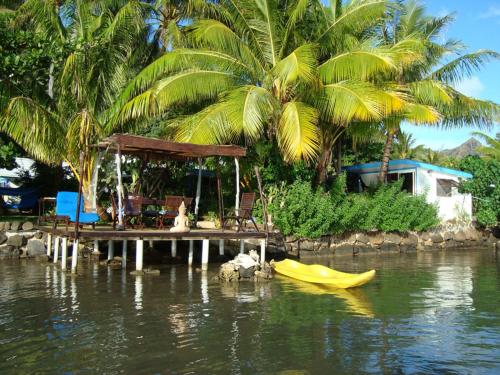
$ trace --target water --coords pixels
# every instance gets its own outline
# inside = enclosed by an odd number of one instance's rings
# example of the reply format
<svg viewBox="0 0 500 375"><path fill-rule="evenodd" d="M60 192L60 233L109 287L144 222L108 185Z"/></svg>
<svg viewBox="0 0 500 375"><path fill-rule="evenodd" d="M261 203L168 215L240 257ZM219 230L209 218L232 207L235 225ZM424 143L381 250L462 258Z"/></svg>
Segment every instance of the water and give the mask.
<svg viewBox="0 0 500 375"><path fill-rule="evenodd" d="M208 275L189 270L186 266L164 267L161 276L133 277L124 272L88 264L75 279L54 267L30 262L0 262L0 374L64 373L87 374L289 374L426 373L500 373L500 262L491 251L474 251L411 255L335 260L336 269L358 272L374 267L378 272L375 280L361 289L332 292L310 285L279 278L263 284L246 283L225 285L213 280L216 265L212 264ZM324 259L323 264L333 265L331 260Z"/></svg>

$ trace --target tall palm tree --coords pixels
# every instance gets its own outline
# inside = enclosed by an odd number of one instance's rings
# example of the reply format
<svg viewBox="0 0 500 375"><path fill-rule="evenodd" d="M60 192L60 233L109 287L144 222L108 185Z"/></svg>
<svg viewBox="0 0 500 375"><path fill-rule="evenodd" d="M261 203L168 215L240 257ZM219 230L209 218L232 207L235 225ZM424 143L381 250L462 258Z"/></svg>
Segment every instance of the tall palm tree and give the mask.
<svg viewBox="0 0 500 375"><path fill-rule="evenodd" d="M133 122L144 118L163 117L175 140L198 143L253 142L261 136L275 141L287 162L302 158L313 162L321 153L322 170L332 157L328 155L337 136L336 129L346 127L355 120L368 121L379 120L395 109L402 108L404 101L401 96L377 86L369 79L378 74L386 74L398 69L399 65L417 59L417 54L414 40L404 40L390 47L377 45L376 40L361 37L371 23L383 16L386 6L386 0L352 0L340 10L340 1L335 2L332 10L325 8L319 0L297 0L285 2L274 0L221 0L216 3L209 3L204 10L204 16L196 19L186 29L186 47L168 51L138 74L122 93L115 108L114 119L119 124Z"/></svg>
<svg viewBox="0 0 500 375"><path fill-rule="evenodd" d="M88 153L85 158L82 176L77 168L80 152L101 138L116 130L109 121L109 109L117 94L131 77L137 63L141 59L147 37L143 5L138 1L128 1L104 0L92 2L80 0L57 1L27 0L18 10L17 20L19 27L25 27L50 40L67 52L60 69L54 70L46 97L15 97L10 100L1 128L30 154L35 158L46 163L59 164L64 161L70 166L77 178L82 180L85 197L91 193L91 178L96 154Z"/></svg>
<svg viewBox="0 0 500 375"><path fill-rule="evenodd" d="M409 1L402 4L388 15L387 19L380 32L387 44L391 45L410 36L419 38L424 42L425 48L424 59L408 65L394 77L395 82L405 91L415 98L420 107L415 107L415 111L403 115L391 116L383 121L382 125L386 134L386 138L379 178L379 182L384 182L386 177L389 158L394 139L400 131L400 126L403 121L408 121L416 123L435 123L449 127L469 125L474 126L484 126L491 125L500 108L497 104L468 97L457 91L453 85L476 70L482 67L484 63L491 59L497 59L500 55L493 51L483 50L459 56L447 62L446 57L451 54L458 54L463 47L458 41L450 40L444 43L440 42L443 30L454 18L449 15L442 17L433 17L425 15L425 8L416 1ZM421 110L426 107L435 109L437 115L433 122L420 117Z"/></svg>
<svg viewBox="0 0 500 375"><path fill-rule="evenodd" d="M422 154L424 150L424 145L416 145L416 141L412 134L401 131L398 134L396 138L396 142L394 145L393 156L399 159L418 159Z"/></svg>
<svg viewBox="0 0 500 375"><path fill-rule="evenodd" d="M486 144L477 148L477 151L484 157L488 159L500 160L500 133L496 133L496 139L484 133L480 132L473 132L472 134L482 139Z"/></svg>

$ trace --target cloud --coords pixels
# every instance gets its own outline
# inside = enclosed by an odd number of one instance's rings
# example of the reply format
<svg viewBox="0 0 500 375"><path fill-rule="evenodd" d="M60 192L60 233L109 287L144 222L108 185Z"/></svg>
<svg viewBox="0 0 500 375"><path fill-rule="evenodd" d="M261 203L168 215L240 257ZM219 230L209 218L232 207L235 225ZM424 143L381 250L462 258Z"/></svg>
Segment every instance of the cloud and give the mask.
<svg viewBox="0 0 500 375"><path fill-rule="evenodd" d="M479 18L483 19L500 18L500 6L495 4L495 5L490 6L487 11L480 14Z"/></svg>
<svg viewBox="0 0 500 375"><path fill-rule="evenodd" d="M456 85L456 89L463 94L468 96L475 97L480 97L485 88L483 84L480 79L476 76L472 76L472 77L464 79Z"/></svg>

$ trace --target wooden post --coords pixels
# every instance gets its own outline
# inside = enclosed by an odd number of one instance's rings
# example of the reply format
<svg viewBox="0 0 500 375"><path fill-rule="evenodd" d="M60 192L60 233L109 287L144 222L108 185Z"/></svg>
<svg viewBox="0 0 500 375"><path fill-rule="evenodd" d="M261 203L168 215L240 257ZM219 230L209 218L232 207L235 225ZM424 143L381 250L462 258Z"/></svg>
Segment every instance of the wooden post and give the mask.
<svg viewBox="0 0 500 375"><path fill-rule="evenodd" d="M100 254L99 247L99 242L98 240L94 240L93 243L93 254L97 254L96 255Z"/></svg>
<svg viewBox="0 0 500 375"><path fill-rule="evenodd" d="M219 241L219 255L223 256L224 254L224 241L225 240L221 239Z"/></svg>
<svg viewBox="0 0 500 375"><path fill-rule="evenodd" d="M126 268L127 256L127 250L128 244L127 240L123 240L122 247L122 268L124 269Z"/></svg>
<svg viewBox="0 0 500 375"><path fill-rule="evenodd" d="M239 212L239 203L240 189L240 185L239 166L239 161L237 157L235 157L234 162L235 160L236 179L236 187L235 206L235 212L238 216Z"/></svg>
<svg viewBox="0 0 500 375"><path fill-rule="evenodd" d="M243 239L241 240L240 241L240 254L243 254L244 252L244 244L245 246L244 241Z"/></svg>
<svg viewBox="0 0 500 375"><path fill-rule="evenodd" d="M75 217L75 241L77 241L79 237L79 221L81 208L82 194L83 183L84 169L84 159L85 155L83 151L81 152L80 153L80 166L79 171L80 175L78 191L78 198Z"/></svg>
<svg viewBox="0 0 500 375"><path fill-rule="evenodd" d="M171 242L171 254L172 258L175 258L177 255L177 240L175 239L174 238Z"/></svg>
<svg viewBox="0 0 500 375"><path fill-rule="evenodd" d="M257 179L259 191L262 207L264 229L266 233L268 232L267 211L267 203L264 194L262 186L262 183L260 175L259 169L256 165L254 168L256 177Z"/></svg>
<svg viewBox="0 0 500 375"><path fill-rule="evenodd" d="M107 260L109 261L113 260L114 256L114 241L112 240L108 240L108 253Z"/></svg>
<svg viewBox="0 0 500 375"><path fill-rule="evenodd" d="M62 240L62 245L61 264L61 270L65 271L67 268L67 245L68 241L67 237L63 237Z"/></svg>
<svg viewBox="0 0 500 375"><path fill-rule="evenodd" d="M124 197L122 181L121 164L121 151L119 146L115 155L115 159L117 176L117 184L118 206L118 229L124 229L123 218L123 195Z"/></svg>
<svg viewBox="0 0 500 375"><path fill-rule="evenodd" d="M198 157L198 171L197 186L196 190L195 207L195 224L198 220L199 206L199 204L201 193L202 172L202 159Z"/></svg>
<svg viewBox="0 0 500 375"><path fill-rule="evenodd" d="M143 239L138 239L136 242L136 271L142 271L143 269L143 255L144 243Z"/></svg>
<svg viewBox="0 0 500 375"><path fill-rule="evenodd" d="M202 270L206 270L208 268L209 252L209 241L208 239L204 239L202 242L202 258L201 260Z"/></svg>
<svg viewBox="0 0 500 375"><path fill-rule="evenodd" d="M260 262L262 266L265 262L265 256L266 244L266 240L264 239L263 238L260 242Z"/></svg>
<svg viewBox="0 0 500 375"><path fill-rule="evenodd" d="M193 263L193 254L194 242L193 240L189 240L189 246L188 261L188 265L191 267Z"/></svg>
<svg viewBox="0 0 500 375"><path fill-rule="evenodd" d="M221 177L219 159L217 162L216 174L217 182L217 186L218 206L218 216L220 224L222 227L224 217L223 216L223 199L222 190Z"/></svg>
<svg viewBox="0 0 500 375"><path fill-rule="evenodd" d="M54 248L54 252L53 263L56 264L58 264L57 263L59 256L60 238L61 237L56 236L55 239Z"/></svg>
<svg viewBox="0 0 500 375"><path fill-rule="evenodd" d="M49 256L50 257L52 253L52 235L49 233L47 236L47 256Z"/></svg>
<svg viewBox="0 0 500 375"><path fill-rule="evenodd" d="M71 272L72 273L76 273L77 268L78 256L78 241L76 238L73 243L72 255Z"/></svg>

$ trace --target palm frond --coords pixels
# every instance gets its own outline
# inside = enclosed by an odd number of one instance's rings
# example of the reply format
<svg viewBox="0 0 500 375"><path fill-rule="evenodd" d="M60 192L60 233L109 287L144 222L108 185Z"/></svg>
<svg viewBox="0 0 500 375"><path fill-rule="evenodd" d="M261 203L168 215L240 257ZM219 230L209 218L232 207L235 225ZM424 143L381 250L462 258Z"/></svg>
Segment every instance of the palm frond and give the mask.
<svg viewBox="0 0 500 375"><path fill-rule="evenodd" d="M449 62L432 73L430 74L430 78L451 84L457 83L464 78L472 76L473 73L481 68L486 63L491 60L500 58L500 54L494 51L488 50L479 50L479 51L461 56Z"/></svg>
<svg viewBox="0 0 500 375"><path fill-rule="evenodd" d="M429 105L444 105L451 104L453 99L448 91L447 86L442 83L438 81L432 80L421 80L409 84L408 87L410 92L412 96L418 100L418 102Z"/></svg>
<svg viewBox="0 0 500 375"><path fill-rule="evenodd" d="M404 119L414 124L425 124L430 125L439 123L442 119L441 115L434 107L426 105L413 103L407 103L403 110L403 115Z"/></svg>
<svg viewBox="0 0 500 375"><path fill-rule="evenodd" d="M317 79L316 71L317 63L316 55L317 47L312 44L303 44L292 52L292 53L277 63L275 67L271 70L271 75L280 82L280 86L284 89L289 85L299 81L307 83L314 83Z"/></svg>
<svg viewBox="0 0 500 375"><path fill-rule="evenodd" d="M285 104L282 111L278 124L277 135L279 146L283 153L285 160L290 161L304 159L308 161L314 160L317 156L320 142L317 126L317 122L319 117L318 111L314 108L304 103L291 101Z"/></svg>

